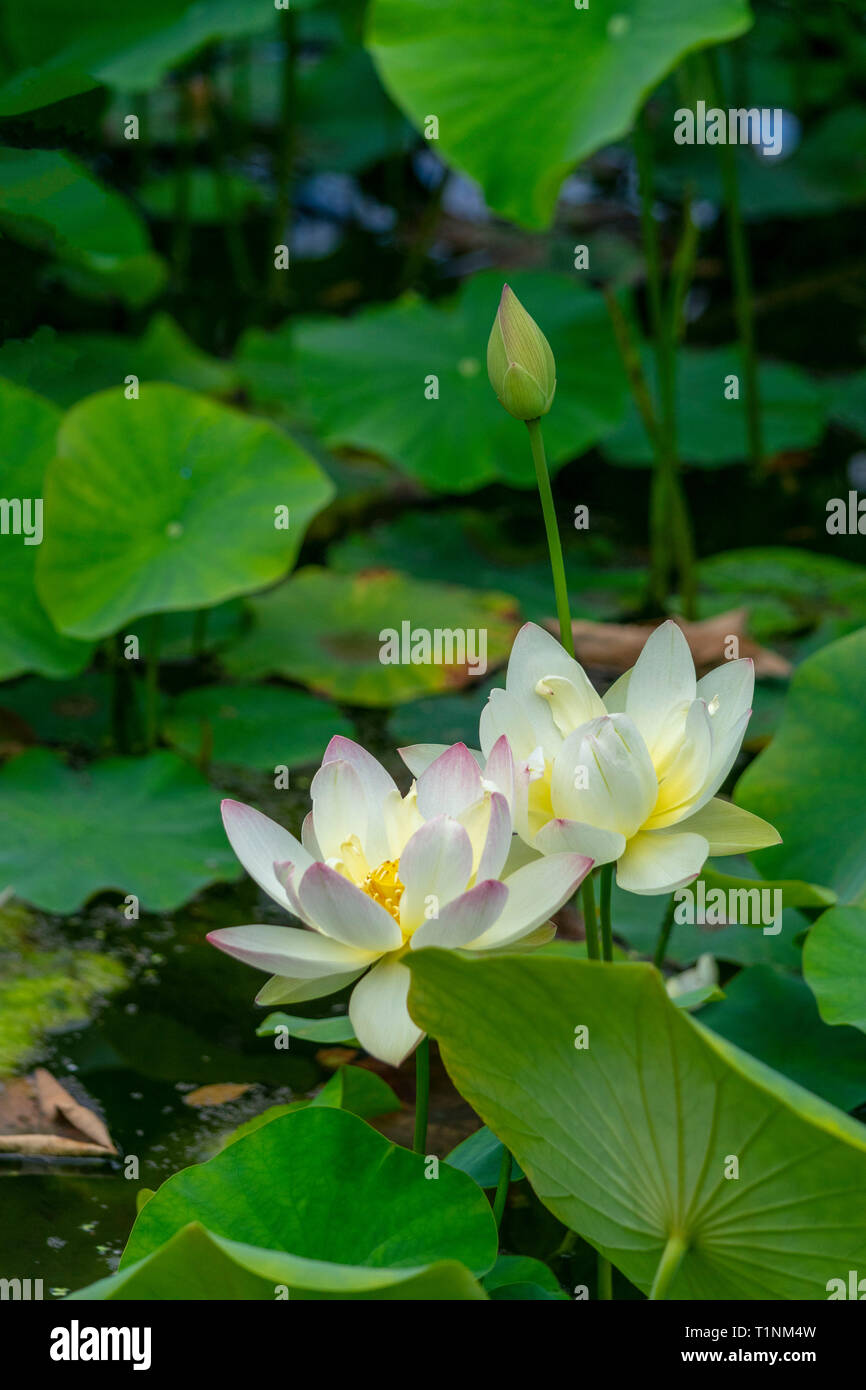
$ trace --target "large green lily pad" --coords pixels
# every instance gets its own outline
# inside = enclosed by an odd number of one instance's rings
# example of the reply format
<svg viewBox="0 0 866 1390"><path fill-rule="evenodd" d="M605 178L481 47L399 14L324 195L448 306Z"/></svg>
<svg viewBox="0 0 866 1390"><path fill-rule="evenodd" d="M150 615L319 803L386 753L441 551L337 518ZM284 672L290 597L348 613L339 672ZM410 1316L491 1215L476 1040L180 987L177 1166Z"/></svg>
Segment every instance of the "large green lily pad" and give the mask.
<svg viewBox="0 0 866 1390"><path fill-rule="evenodd" d="M437 1179L425 1179L426 1158L390 1143L360 1119L341 1109L313 1106L273 1119L206 1162L179 1172L167 1180L139 1214L121 1260L121 1271L153 1252L190 1221L199 1221L217 1236L291 1254L303 1260L376 1269L408 1269L443 1260L456 1260L478 1275L490 1268L496 1257L496 1229L488 1202L472 1179L443 1163Z"/></svg>
<svg viewBox="0 0 866 1390"><path fill-rule="evenodd" d="M709 469L742 461L749 457L745 393L739 349L736 344L719 348L682 350L677 357L677 420L679 453L684 462ZM770 455L784 450L807 449L818 442L823 432L826 415L826 399L817 384L799 367L779 362L762 362L758 368L765 449ZM604 440L604 451L614 463L651 466L654 453L636 408L632 404L623 427ZM725 382L730 375L736 375L740 383L739 400L725 399ZM644 363L648 379L654 383L656 368L648 351Z"/></svg>
<svg viewBox="0 0 866 1390"><path fill-rule="evenodd" d="M658 972L649 965L611 964L529 955L475 960L434 949L411 953L410 1011L418 1024L436 1036L447 1069L458 1089L515 1155L540 1199L563 1221L608 1257L642 1292L648 1292L670 1236L685 1238L689 1246L666 1291L672 1299L825 1299L827 1280L866 1262L866 1231L851 1219L866 1180L866 1132L861 1125L716 1036L669 1000ZM732 1156L738 1160L739 1178L729 1177Z"/></svg>
<svg viewBox="0 0 866 1390"><path fill-rule="evenodd" d="M331 704L302 691L270 686L217 685L192 689L173 699L163 718L162 733L165 741L189 756L200 757L203 753L214 761L272 771L278 765L293 767L319 762L329 741L336 733L352 737L353 725Z"/></svg>
<svg viewBox="0 0 866 1390"><path fill-rule="evenodd" d="M866 909L850 907L831 909L820 917L810 930L803 951L803 970L805 979L815 996L822 1019L830 1025L852 1025L866 1033Z"/></svg>
<svg viewBox="0 0 866 1390"><path fill-rule="evenodd" d="M484 1299L486 1295L465 1266L456 1261L439 1261L418 1269L385 1269L327 1263L225 1239L191 1221L150 1255L70 1296L72 1300L243 1301L288 1298L294 1301L316 1300L459 1301Z"/></svg>
<svg viewBox="0 0 866 1390"><path fill-rule="evenodd" d="M481 183L489 204L504 216L537 228L550 222L561 183L582 159L627 133L646 96L687 52L734 37L748 28L752 19L746 0L669 0L662 17L652 0L617 0L616 8L596 2L578 10L572 3L527 5L518 0L445 0L433 6L426 0L374 0L368 30L368 44L387 88L419 128L432 112L439 120L438 152Z"/></svg>
<svg viewBox="0 0 866 1390"><path fill-rule="evenodd" d="M77 910L94 894L109 889L137 896L142 910L167 911L179 906L212 881L234 881L243 873L225 839L219 820L218 795L186 762L169 752L156 752L142 759L112 758L75 772L46 750L31 750L7 762L0 770L0 881L22 899L47 912L67 913Z"/></svg>
<svg viewBox="0 0 866 1390"><path fill-rule="evenodd" d="M489 384L485 351L505 276L493 270L472 277L455 302L437 308L411 296L394 304L365 309L350 319L307 320L270 334L251 329L242 342L238 367L256 395L285 403L299 396L326 443L378 453L435 491L465 493L497 479L523 489L537 486L526 429L503 409ZM558 386L553 408L543 421L548 460L554 469L610 433L625 417L628 389L603 298L574 278L547 272L517 272L507 280L548 337L556 359ZM425 390L433 391L432 377L438 378L438 398L426 398Z"/></svg>
<svg viewBox="0 0 866 1390"><path fill-rule="evenodd" d="M506 596L417 581L390 572L347 576L310 566L267 595L250 601L253 629L223 656L230 673L247 681L274 674L306 684L321 693L351 704L385 707L433 692L458 688L482 679L483 671L474 677L465 664L382 664L380 657L386 628L401 634L403 622L411 622L412 631L486 631L488 669L505 661L518 626L514 603ZM444 638L441 653L447 656L449 649Z"/></svg>
<svg viewBox="0 0 866 1390"><path fill-rule="evenodd" d="M3 422L3 460L1 492L4 500L23 504L20 520L10 511L5 534L0 533L3 597L0 606L0 681L31 670L56 679L75 674L87 664L93 647L57 633L36 592L35 583L36 559L42 545L26 544L24 533L14 534L13 526L28 523L34 541L37 537L38 511L32 505L43 500L45 471L54 453L60 412L48 401L5 380L0 380L0 416ZM25 499L32 504L28 515L23 509Z"/></svg>
<svg viewBox="0 0 866 1390"><path fill-rule="evenodd" d="M779 732L738 781L735 793L737 803L775 824L783 843L753 856L761 872L768 877L795 877L834 888L840 903L866 905L866 800L863 795L863 768L866 763L866 725L863 718L862 695L866 666L866 627L823 648L805 661L795 675Z"/></svg>
<svg viewBox="0 0 866 1390"><path fill-rule="evenodd" d="M814 628L810 641L817 647L866 623L866 570L864 566L835 556L782 546L741 548L708 557L699 563L702 617L740 607L748 608L750 633L758 642L769 644Z"/></svg>
<svg viewBox="0 0 866 1390"><path fill-rule="evenodd" d="M211 605L273 582L292 567L308 523L333 495L332 484L305 450L270 424L171 385L144 386L139 400L126 400L122 387L87 398L65 416L58 435L57 452L46 477L46 536L36 568L41 598L59 630L81 637L103 637L143 614ZM279 507L288 508L288 528L278 527Z"/></svg>

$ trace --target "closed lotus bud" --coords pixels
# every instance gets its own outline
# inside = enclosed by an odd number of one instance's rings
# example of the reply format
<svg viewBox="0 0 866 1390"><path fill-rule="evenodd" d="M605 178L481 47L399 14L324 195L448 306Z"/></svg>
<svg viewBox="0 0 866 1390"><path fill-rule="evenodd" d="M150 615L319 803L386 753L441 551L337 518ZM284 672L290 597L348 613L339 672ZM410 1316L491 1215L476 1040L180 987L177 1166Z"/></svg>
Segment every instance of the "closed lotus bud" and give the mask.
<svg viewBox="0 0 866 1390"><path fill-rule="evenodd" d="M555 361L546 337L509 287L505 284L488 344L487 361L489 378L500 402L513 417L526 421L539 418L550 410L556 387Z"/></svg>

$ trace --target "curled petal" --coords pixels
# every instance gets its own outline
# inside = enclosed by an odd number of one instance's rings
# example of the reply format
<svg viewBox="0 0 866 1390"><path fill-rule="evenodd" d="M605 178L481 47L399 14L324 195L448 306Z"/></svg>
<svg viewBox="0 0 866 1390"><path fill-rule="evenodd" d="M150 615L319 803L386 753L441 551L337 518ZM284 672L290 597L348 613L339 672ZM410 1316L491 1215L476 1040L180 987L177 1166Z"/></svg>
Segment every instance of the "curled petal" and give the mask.
<svg viewBox="0 0 866 1390"><path fill-rule="evenodd" d="M508 893L508 899L496 923L471 944L471 949L483 950L504 945L527 935L548 920L574 892L592 867L593 860L578 853L549 854L520 868L504 880Z"/></svg>
<svg viewBox="0 0 866 1390"><path fill-rule="evenodd" d="M368 966L375 957L374 953L353 948L318 933L295 928L266 925L250 925L216 930L207 934L207 940L219 949L253 967L270 973L297 979L313 979L329 974L345 973Z"/></svg>
<svg viewBox="0 0 866 1390"><path fill-rule="evenodd" d="M672 892L697 877L709 853L709 844L702 835L679 831L647 831L636 835L631 839L617 865L617 885L626 891L641 895L653 895Z"/></svg>
<svg viewBox="0 0 866 1390"><path fill-rule="evenodd" d="M274 862L289 860L303 871L313 863L311 855L289 832L272 820L253 808L231 799L222 801L222 815L226 833L234 851L246 871L265 892L282 906L291 910L291 905L274 873Z"/></svg>
<svg viewBox="0 0 866 1390"><path fill-rule="evenodd" d="M508 896L508 889L501 881L486 880L450 902L439 913L438 917L424 921L411 938L412 950L434 945L451 949L467 945L488 930L500 916Z"/></svg>
<svg viewBox="0 0 866 1390"><path fill-rule="evenodd" d="M349 1005L349 1016L356 1036L368 1053L393 1066L399 1066L420 1041L424 1034L413 1022L407 1009L407 997L411 976L406 966L391 956L382 960L359 981L352 993Z"/></svg>
<svg viewBox="0 0 866 1390"><path fill-rule="evenodd" d="M625 836L616 831L605 830L588 824L562 819L553 819L536 836L535 845L544 854L572 852L588 856L596 866L616 861L624 851L626 843Z"/></svg>
<svg viewBox="0 0 866 1390"><path fill-rule="evenodd" d="M379 954L394 950L402 944L402 934L396 921L383 907L337 871L322 863L316 863L308 869L301 880L297 890L301 905L310 920L329 937L348 946Z"/></svg>

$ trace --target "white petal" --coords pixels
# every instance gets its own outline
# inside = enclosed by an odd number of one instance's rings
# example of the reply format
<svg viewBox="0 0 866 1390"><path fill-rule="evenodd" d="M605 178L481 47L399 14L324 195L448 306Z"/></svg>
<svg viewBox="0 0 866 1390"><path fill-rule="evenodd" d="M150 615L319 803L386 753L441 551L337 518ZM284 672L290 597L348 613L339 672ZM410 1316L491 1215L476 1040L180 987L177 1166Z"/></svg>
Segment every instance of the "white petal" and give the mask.
<svg viewBox="0 0 866 1390"><path fill-rule="evenodd" d="M679 743L687 711L696 697L696 683L694 665L687 640L677 624L669 619L650 635L631 673L626 700L626 714L633 720L643 737L658 771L662 770Z"/></svg>
<svg viewBox="0 0 866 1390"><path fill-rule="evenodd" d="M306 815L302 824L302 832L301 837L303 846L312 860L320 860L324 858L315 835L313 823L313 814L311 810Z"/></svg>
<svg viewBox="0 0 866 1390"><path fill-rule="evenodd" d="M380 954L398 948L402 943L402 934L396 921L384 908L337 871L321 863L316 863L307 870L300 882L297 891L302 908L312 922L330 937L351 947Z"/></svg>
<svg viewBox="0 0 866 1390"><path fill-rule="evenodd" d="M548 920L575 891L592 867L592 859L579 854L564 853L550 855L524 866L504 880L508 893L508 898L500 916L493 927L472 943L472 949L485 949L506 944L527 934Z"/></svg>
<svg viewBox="0 0 866 1390"><path fill-rule="evenodd" d="M313 825L316 838L325 859L342 859L342 845L354 836L363 847L366 843L367 825L367 809L361 779L355 768L345 760L333 760L322 765L313 778L310 789L313 805ZM382 860L374 858L374 865Z"/></svg>
<svg viewBox="0 0 866 1390"><path fill-rule="evenodd" d="M657 802L646 828L655 828L674 823L682 818L684 808L698 796L705 785L710 771L713 751L713 732L706 704L703 700L696 699L688 711L680 745L663 776L659 777L659 792Z"/></svg>
<svg viewBox="0 0 866 1390"><path fill-rule="evenodd" d="M276 861L274 865L274 872L275 876L285 892L292 912L309 927L316 928L301 904L297 892L297 886L305 871L300 871L289 861Z"/></svg>
<svg viewBox="0 0 866 1390"><path fill-rule="evenodd" d="M772 825L755 815L721 798L713 798L693 815L687 817L677 828L703 836L708 841L710 855L724 855L750 852L781 843L781 837Z"/></svg>
<svg viewBox="0 0 866 1390"><path fill-rule="evenodd" d="M394 780L373 755L356 742L338 734L331 739L323 757L323 764L336 761L348 762L357 772L361 782L368 807L368 811L372 811L390 791L396 788Z"/></svg>
<svg viewBox="0 0 866 1390"><path fill-rule="evenodd" d="M667 893L693 880L699 873L709 853L708 841L701 835L678 831L651 831L638 834L631 839L617 865L617 883L620 888L636 894L649 895Z"/></svg>
<svg viewBox="0 0 866 1390"><path fill-rule="evenodd" d="M298 979L310 979L333 973L345 973L355 968L361 969L375 958L375 953L354 949L319 933L295 928L266 925L251 925L216 930L207 934L207 940L226 953L254 967L271 973Z"/></svg>
<svg viewBox="0 0 866 1390"><path fill-rule="evenodd" d="M263 890L283 907L291 908L285 892L274 874L274 862L289 860L303 871L314 861L299 841L276 822L252 808L234 800L227 799L222 802L222 815L226 833L234 851L246 871Z"/></svg>
<svg viewBox="0 0 866 1390"><path fill-rule="evenodd" d="M562 737L566 737L577 728L596 717L602 716L607 712L605 705L581 669L582 683L578 687L573 681L563 677L547 674L538 681L534 692L546 702L557 730Z"/></svg>
<svg viewBox="0 0 866 1390"><path fill-rule="evenodd" d="M566 739L554 763L551 784L551 802L556 816L619 832L628 838L636 832L653 810L658 794L658 785L648 750L632 721L624 715L611 715L591 722Z"/></svg>
<svg viewBox="0 0 866 1390"><path fill-rule="evenodd" d="M627 693L633 669L631 668L625 672L608 688L603 697L603 702L607 713L626 713L626 707Z"/></svg>
<svg viewBox="0 0 866 1390"><path fill-rule="evenodd" d="M433 761L446 751L449 745L433 743L420 743L402 747L397 750L404 763L415 778L419 777Z"/></svg>
<svg viewBox="0 0 866 1390"><path fill-rule="evenodd" d="M428 946L438 946L454 949L472 942L493 926L501 914L508 896L508 890L503 883L493 880L486 880L446 905L440 912L438 918L432 918L424 922L411 937L411 949L419 949Z"/></svg>
<svg viewBox="0 0 866 1390"><path fill-rule="evenodd" d="M498 793L493 793L490 802L490 815L486 839L476 871L476 875L479 880L500 877L510 851L512 840L512 818L506 798Z"/></svg>
<svg viewBox="0 0 866 1390"><path fill-rule="evenodd" d="M504 690L495 687L491 692L487 703L481 713L479 724L479 735L482 749L485 755L489 756L498 739L505 735L516 760L525 760L539 743L539 735L528 713L519 703L515 697Z"/></svg>
<svg viewBox="0 0 866 1390"><path fill-rule="evenodd" d="M480 770L477 762L464 744L458 743L446 749L417 779L417 803L422 816L428 820L443 814L454 816L479 799L483 792Z"/></svg>
<svg viewBox="0 0 866 1390"><path fill-rule="evenodd" d="M513 800L514 790L514 758L511 747L504 734L494 744L483 768L483 781L488 782L500 792L501 792L510 806Z"/></svg>
<svg viewBox="0 0 866 1390"><path fill-rule="evenodd" d="M544 826L535 839L535 847L545 854L572 852L588 856L596 866L612 862L618 859L625 849L626 839L621 833L603 829L583 823L562 819L554 819Z"/></svg>
<svg viewBox="0 0 866 1390"><path fill-rule="evenodd" d="M352 993L349 1005L349 1016L356 1036L368 1053L393 1066L399 1066L422 1039L423 1033L414 1023L409 1015L406 1002L411 978L409 971L405 965L391 957L383 959L359 981Z"/></svg>
<svg viewBox="0 0 866 1390"><path fill-rule="evenodd" d="M450 901L464 892L472 872L473 856L471 841L467 832L455 819L439 816L424 824L410 839L399 861L399 876L405 890L400 903L400 922L405 933L411 932L426 920L427 899L435 898L439 911Z"/></svg>
<svg viewBox="0 0 866 1390"><path fill-rule="evenodd" d="M703 677L697 684L697 697L705 700L713 711L712 718L714 740L720 742L751 708L754 694L754 662L750 657L726 662Z"/></svg>

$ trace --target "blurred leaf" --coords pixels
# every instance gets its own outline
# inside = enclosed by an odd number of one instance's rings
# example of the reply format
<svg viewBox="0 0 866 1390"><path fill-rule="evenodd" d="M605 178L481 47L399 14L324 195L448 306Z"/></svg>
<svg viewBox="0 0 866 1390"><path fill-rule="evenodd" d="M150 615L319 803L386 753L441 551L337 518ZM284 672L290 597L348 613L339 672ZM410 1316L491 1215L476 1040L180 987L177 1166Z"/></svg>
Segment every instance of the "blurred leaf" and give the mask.
<svg viewBox="0 0 866 1390"><path fill-rule="evenodd" d="M250 177L235 173L226 176L222 185L216 181L212 170L198 167L188 171L187 216L192 225L222 224L225 217L225 201L226 195L237 214L242 216L249 210L267 206L268 199L265 189ZM138 191L138 198L150 216L173 223L177 216L178 177L174 172L148 180Z"/></svg>
<svg viewBox="0 0 866 1390"><path fill-rule="evenodd" d="M780 729L768 748L747 768L734 790L737 803L770 821L782 835L782 843L753 856L760 871L767 876L795 877L833 887L841 903L866 904L866 800L863 795L863 768L866 764L866 723L863 718L862 692L866 675L866 627L809 656L795 675Z"/></svg>
<svg viewBox="0 0 866 1390"><path fill-rule="evenodd" d="M425 0L374 0L367 39L386 86L420 129L430 112L437 114L441 155L481 183L489 204L508 218L538 229L550 223L561 183L576 165L600 148L625 135L649 93L688 51L734 37L748 29L752 18L746 0L668 0L662 23L652 0L618 0L615 14L599 3L579 11L572 5L525 5L519 0L443 0L433 7Z"/></svg>
<svg viewBox="0 0 866 1390"><path fill-rule="evenodd" d="M847 1111L866 1101L866 1040L855 1028L831 1027L820 1018L813 993L801 978L780 972L767 965L754 965L740 972L725 985L725 1002L709 1004L701 1012L701 1023L812 1092Z"/></svg>
<svg viewBox="0 0 866 1390"><path fill-rule="evenodd" d="M851 1025L866 1033L866 910L851 908L832 908L823 914L812 927L806 940L803 953L803 970L805 979L815 996L820 1014L825 1023L833 1025Z"/></svg>
<svg viewBox="0 0 866 1390"><path fill-rule="evenodd" d="M272 771L279 765L294 767L319 762L330 738L336 734L353 735L353 726L334 706L307 693L271 686L242 686L220 685L194 688L173 699L164 711L161 729L165 741L190 757L197 758L204 749L210 761Z"/></svg>
<svg viewBox="0 0 866 1390"><path fill-rule="evenodd" d="M181 759L168 752L156 752L142 759L112 758L75 773L46 750L32 750L7 762L0 770L0 882L10 885L15 895L48 913L76 912L91 896L105 889L138 896L143 911L171 911L213 881L236 881L243 873L223 835L218 813L218 793Z"/></svg>
<svg viewBox="0 0 866 1390"><path fill-rule="evenodd" d="M538 1259L521 1255L499 1255L493 1270L482 1279L483 1286L493 1300L515 1299L524 1300L564 1300L568 1297L549 1268Z"/></svg>
<svg viewBox="0 0 866 1390"><path fill-rule="evenodd" d="M30 501L29 524L31 543L37 539L39 511L44 495L44 473L55 452L55 440L61 413L49 402L4 380L0 380L0 414L3 431L3 462L0 486L5 510L1 513L0 550L2 557L2 602L0 606L0 681L32 670L51 677L65 677L82 670L91 657L92 645L58 634L37 595L35 584L36 559L42 544L25 543L27 535L13 532L16 524L22 527L28 519L23 503ZM21 504L21 516L16 518L15 503ZM0 691L0 704L5 704Z"/></svg>
<svg viewBox="0 0 866 1390"><path fill-rule="evenodd" d="M200 351L168 314L156 314L139 340L112 334L59 334L51 327L42 327L28 340L9 340L0 347L0 374L45 396L66 408L85 397L112 386L122 387L127 374L137 375L139 382L162 381L208 393L225 394L232 390L236 379L232 367Z"/></svg>
<svg viewBox="0 0 866 1390"><path fill-rule="evenodd" d="M144 386L140 400L126 400L121 388L85 399L65 416L58 436L57 453L46 478L46 537L38 563L38 590L58 628L76 636L103 637L142 614L210 605L275 581L292 566L308 522L332 497L332 485L305 450L274 427L171 385ZM277 507L289 508L289 529L277 528Z"/></svg>
<svg viewBox="0 0 866 1390"><path fill-rule="evenodd" d="M866 440L866 369L836 379L830 384L831 390L829 412L832 419Z"/></svg>
<svg viewBox="0 0 866 1390"><path fill-rule="evenodd" d="M394 573L347 576L308 566L269 594L249 601L254 623L251 632L226 653L223 661L231 674L251 681L273 674L306 684L321 693L350 704L387 707L432 691L462 687L478 679L465 664L382 664L383 630L392 629L399 634L410 613L412 631L486 633L488 668L504 662L517 628L517 613L508 597L413 580Z"/></svg>
<svg viewBox="0 0 866 1390"><path fill-rule="evenodd" d="M353 318L304 320L270 334L251 328L242 341L237 367L255 395L265 400L293 401L299 395L328 446L349 446L381 455L434 491L466 493L496 479L524 489L536 486L526 430L501 407L489 383L485 351L505 278L501 271L486 271L471 278L455 302L437 307L409 296L394 304L361 310ZM557 362L557 397L543 424L547 454L553 469L581 454L625 418L627 385L602 296L569 278L548 272L517 272L507 280L548 337ZM424 397L431 377L438 378L438 399Z"/></svg>
<svg viewBox="0 0 866 1390"><path fill-rule="evenodd" d="M790 909L783 912L782 933L772 935L748 925L708 926L674 922L664 959L684 967L694 964L700 955L710 953L718 960L744 965L766 963L793 970L799 969L801 952L794 942L797 935L808 926L807 919L798 911ZM644 897L623 892L614 885L612 901L613 927L615 935L624 939L633 950L647 957L653 956L660 933L666 900L661 897Z"/></svg>
<svg viewBox="0 0 866 1390"><path fill-rule="evenodd" d="M135 306L146 301L161 287L162 265L150 250L145 227L129 203L122 196L100 185L74 158L52 151L0 148L0 230L14 239L60 258L84 277L75 282L82 293L88 293L88 280L103 281L111 293Z"/></svg>
<svg viewBox="0 0 866 1390"><path fill-rule="evenodd" d="M10 710L19 715L33 732L37 742L62 744L68 748L84 749L90 752L100 751L110 739L111 679L104 671L87 671L69 680L59 681L28 677L0 690L0 711Z"/></svg>
<svg viewBox="0 0 866 1390"><path fill-rule="evenodd" d="M129 92L147 91L158 84L172 67L213 41L270 32L276 24L272 5L238 6L234 0L151 0L146 8L125 12L120 24L114 0L88 0L87 7L71 7L62 0L7 0L1 29L5 54L16 66L0 90L0 115L14 114L54 102L102 83Z"/></svg>
<svg viewBox="0 0 866 1390"><path fill-rule="evenodd" d="M503 1144L485 1125L458 1145L447 1155L446 1162L467 1173L482 1187L487 1189L496 1188L499 1182L504 1149ZM512 1160L511 1182L521 1180L525 1176L516 1160Z"/></svg>
<svg viewBox="0 0 866 1390"><path fill-rule="evenodd" d="M352 172L360 171L395 152L407 149L415 137L402 115L386 95L370 58L362 48L349 46L327 56L318 63L304 66L298 77L298 106L299 138L304 156L314 166L330 170Z"/></svg>
<svg viewBox="0 0 866 1390"><path fill-rule="evenodd" d="M765 547L730 550L700 561L699 568L702 612L728 608L733 601L749 610L749 631L758 642L771 642L820 624L824 642L866 623L866 569L858 563L790 547Z"/></svg>
<svg viewBox="0 0 866 1390"><path fill-rule="evenodd" d="M739 349L735 343L728 347L680 350L677 360L677 422L679 451L683 462L710 469L739 462L748 458L746 407ZM824 428L826 408L822 391L800 367L779 362L759 363L759 377L765 450L769 455L787 449L809 448L820 440ZM654 455L635 406L631 406L625 424L602 442L605 453L616 464L651 466ZM725 379L733 374L740 380L740 399L725 399ZM647 351L644 364L649 383L655 382L655 364Z"/></svg>
<svg viewBox="0 0 866 1390"><path fill-rule="evenodd" d="M276 1035L278 1029L286 1029L290 1037L320 1043L355 1043L352 1025L347 1015L315 1019L292 1015L281 1012L275 1012L268 1015L256 1030L257 1037L267 1037Z"/></svg>
<svg viewBox="0 0 866 1390"><path fill-rule="evenodd" d="M612 964L529 955L470 959L460 952L426 949L408 955L412 976L408 1007L415 1021L437 1039L444 1064L458 1090L515 1155L539 1199L562 1221L588 1241L644 1293L649 1290L668 1239L677 1233L688 1245L666 1295L672 1299L826 1298L826 1279L866 1259L866 1235L859 1224L852 1243L851 1204L857 1205L866 1175L866 1140L862 1126L723 1040L669 1000L658 972L650 965ZM730 1155L739 1157L740 1181L724 1181ZM589 1047L575 1047L577 1026L588 1029Z"/></svg>

